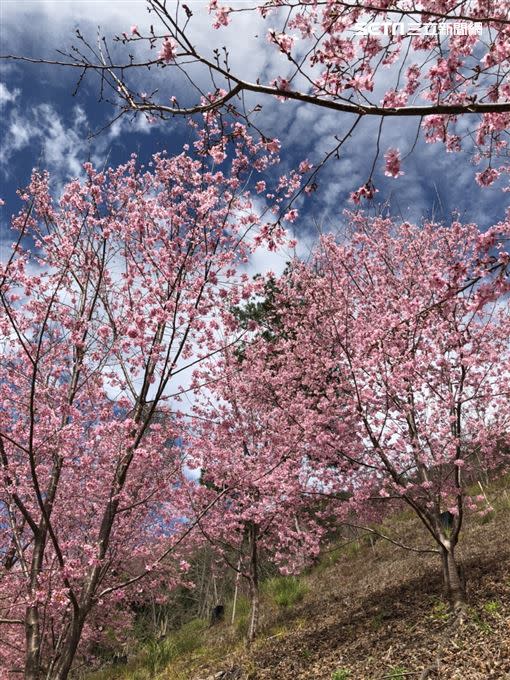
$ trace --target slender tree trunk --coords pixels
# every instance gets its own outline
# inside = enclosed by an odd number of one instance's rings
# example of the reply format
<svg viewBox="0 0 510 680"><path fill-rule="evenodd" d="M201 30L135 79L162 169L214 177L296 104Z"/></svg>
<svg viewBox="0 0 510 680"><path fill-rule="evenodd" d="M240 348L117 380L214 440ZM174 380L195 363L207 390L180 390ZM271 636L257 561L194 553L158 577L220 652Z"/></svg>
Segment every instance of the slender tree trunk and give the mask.
<svg viewBox="0 0 510 680"><path fill-rule="evenodd" d="M92 566L85 583L79 606L73 612L71 623L64 642L62 651L51 675L51 680L67 680L70 671L77 651L85 621L91 609L94 596L99 579L101 567L97 565ZM132 449L120 470L116 472L112 489L116 495L110 499L104 511L99 532L99 551L97 556L99 561L103 560L109 545L109 541L114 522L116 518L119 502L118 494L124 487L126 479L134 453Z"/></svg>
<svg viewBox="0 0 510 680"><path fill-rule="evenodd" d="M213 583L214 599L215 600L214 605L215 607L218 603L218 595L216 577L214 573L213 572L212 579Z"/></svg>
<svg viewBox="0 0 510 680"><path fill-rule="evenodd" d="M454 612L460 614L465 609L466 601L466 595L460 568L460 566L455 559L453 547L448 553L447 559L447 563L450 592L450 598Z"/></svg>
<svg viewBox="0 0 510 680"><path fill-rule="evenodd" d="M247 640L248 645L251 645L257 635L258 629L259 616L260 604L258 582L251 578L250 579L250 588L251 610L250 623L248 631Z"/></svg>
<svg viewBox="0 0 510 680"><path fill-rule="evenodd" d="M445 592L451 604L452 608L456 615L461 615L465 609L466 601L465 586L460 565L456 560L454 552L454 547L447 548L443 547L441 555L443 574L443 579Z"/></svg>
<svg viewBox="0 0 510 680"><path fill-rule="evenodd" d="M446 598L450 600L450 591L448 569L448 558L447 560L448 551L443 547L441 551L442 576L443 580L443 593Z"/></svg>
<svg viewBox="0 0 510 680"><path fill-rule="evenodd" d="M235 582L235 587L233 601L232 610L231 625L234 626L235 620L236 609L238 593L240 577L241 575L241 569L242 561L240 556L239 558L237 568L237 572Z"/></svg>
<svg viewBox="0 0 510 680"><path fill-rule="evenodd" d="M200 581L200 587L198 590L199 594L198 601L198 618L205 618L206 608L206 598L205 593L206 585L206 571L208 559L208 555L205 553L203 564L202 573Z"/></svg>
<svg viewBox="0 0 510 680"><path fill-rule="evenodd" d="M257 526L253 523L250 529L251 552L249 584L251 604L251 615L247 638L247 644L251 645L257 634L258 628L260 606L259 589L258 566L257 533Z"/></svg>
<svg viewBox="0 0 510 680"><path fill-rule="evenodd" d="M41 658L41 644L40 613L37 604L33 604L26 607L25 620L25 680L39 680L41 676L41 670L40 666ZM34 538L34 551L32 557L30 569L30 581L29 594L31 599L33 598L37 589L38 579L42 567L46 536L43 524Z"/></svg>
<svg viewBox="0 0 510 680"><path fill-rule="evenodd" d="M25 636L26 642L25 665L25 680L39 680L40 676L40 635L39 614L37 606L29 606L26 611L25 622Z"/></svg>
<svg viewBox="0 0 510 680"><path fill-rule="evenodd" d="M74 615L65 641L62 653L58 661L55 665L54 670L51 676L51 680L67 680L70 671L73 663L80 640L84 622L85 616L81 614Z"/></svg>

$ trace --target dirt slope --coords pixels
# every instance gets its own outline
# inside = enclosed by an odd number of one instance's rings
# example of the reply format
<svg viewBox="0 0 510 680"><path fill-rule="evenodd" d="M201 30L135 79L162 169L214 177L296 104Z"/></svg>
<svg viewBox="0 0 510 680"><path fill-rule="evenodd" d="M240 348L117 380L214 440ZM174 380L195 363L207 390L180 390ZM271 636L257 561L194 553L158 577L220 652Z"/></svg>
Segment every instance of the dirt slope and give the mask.
<svg viewBox="0 0 510 680"><path fill-rule="evenodd" d="M499 511L493 521L483 524L473 519L467 527L459 554L466 572L469 602L469 621L462 626L452 626L441 591L439 560L433 555L410 553L380 541L373 546L365 545L353 554L342 553L336 564L312 572L308 577L309 591L304 600L289 612L269 615L261 638L250 652L238 651L227 654L218 664L191 671L189 677L194 679L253 680L384 680L438 678L445 680L510 680L510 511ZM425 541L414 520L402 520L401 532L416 545Z"/></svg>

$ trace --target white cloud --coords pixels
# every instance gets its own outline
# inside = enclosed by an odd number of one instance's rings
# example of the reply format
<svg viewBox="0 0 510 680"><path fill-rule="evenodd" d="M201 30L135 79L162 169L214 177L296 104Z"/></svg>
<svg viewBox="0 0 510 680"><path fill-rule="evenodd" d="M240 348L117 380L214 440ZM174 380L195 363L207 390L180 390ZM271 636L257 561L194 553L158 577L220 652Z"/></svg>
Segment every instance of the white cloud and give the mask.
<svg viewBox="0 0 510 680"><path fill-rule="evenodd" d="M72 178L81 176L83 172L82 163L89 158L96 168L104 164L112 143L128 130L132 132L150 133L155 128L140 119L133 128L127 119L120 119L100 135L90 138L91 125L85 111L79 106L75 106L71 111L67 111L67 119L56 108L53 104L41 103L31 107L24 107L13 98L8 100L14 102L5 118L0 161L0 170L5 178L9 178L16 167L16 154L30 149L32 163L48 169L57 187Z"/></svg>
<svg viewBox="0 0 510 680"><path fill-rule="evenodd" d="M11 91L7 87L4 83L0 82L0 109L5 106L9 103L14 102L20 93L20 89L16 88Z"/></svg>
<svg viewBox="0 0 510 680"><path fill-rule="evenodd" d="M158 27L157 17L147 14L145 0L99 2L91 0L26 0L21 3L5 2L2 10L4 52L25 53L52 58L56 48L64 48L76 40L72 31L77 25L94 46L98 25L109 37L127 31L135 23L143 34L152 22ZM475 169L469 166L466 159L444 153L442 145L420 145L402 167L406 175L393 183L382 178L385 150L391 146L399 147L404 156L414 141L417 120L395 119L384 123L380 157L376 166L376 184L381 190L378 198L392 197L414 216L434 202L433 177L448 193L451 206L467 205L482 220L487 203L473 181ZM190 40L200 51L212 58L214 48L226 48L232 70L242 74L246 79L267 81L291 68L289 62L266 38L268 25L256 11L235 14L231 25L215 31L204 0L188 0L193 16L189 25ZM256 120L264 133L280 137L284 144L283 163L295 163L305 156L316 164L335 145L333 135L341 136L353 122L352 117L312 106L282 101L247 93L246 104L262 103L263 108ZM318 219L336 220L347 203L348 194L366 181L373 156L378 120L364 120L343 150L339 161L332 160L318 178L321 189ZM68 174L76 171L79 154L88 150L86 121L76 119L68 130L54 110L54 124L44 123L42 128L50 135L45 142L35 128L37 124L27 113L18 111L17 118L11 122L7 151L12 153L36 142L55 166L60 162ZM158 96L165 104L173 93L184 103L196 101L196 93L184 77L179 78L178 69L168 67L130 73L131 83L139 91L159 88ZM111 126L98 146L102 151L111 142L127 132L144 133L171 127L172 121L151 126L142 115L132 124L125 116ZM393 84L400 69L414 60L413 52L389 68L380 69L371 99L376 104ZM76 71L55 68L43 72L54 83L59 82L61 90L71 92L78 75ZM190 72L197 86L204 91L212 89L208 72L201 68L190 67ZM130 52L137 56L150 54L145 43L131 43L128 50L112 44L114 55ZM0 103L16 104L17 90L10 90L0 88ZM38 26L37 41L27 42L25 25ZM91 98L99 92L99 82L89 75L87 81ZM113 116L113 110L104 104L104 116ZM61 134L64 148L60 153L56 146ZM277 26L277 12L273 12L270 24ZM495 204L501 206L501 196L493 194ZM299 40L296 44L303 50L307 42ZM229 5L239 7L240 3L233 0ZM474 191L465 192L469 185Z"/></svg>
<svg viewBox="0 0 510 680"><path fill-rule="evenodd" d="M12 109L9 116L2 146L2 154L0 158L0 166L4 174L8 176L14 155L29 146L33 152L34 163L39 158L43 165L63 179L81 174L81 167L87 148L86 136L87 134L85 113L80 109L75 109L73 122L68 128L52 105L43 103L25 111L18 107Z"/></svg>

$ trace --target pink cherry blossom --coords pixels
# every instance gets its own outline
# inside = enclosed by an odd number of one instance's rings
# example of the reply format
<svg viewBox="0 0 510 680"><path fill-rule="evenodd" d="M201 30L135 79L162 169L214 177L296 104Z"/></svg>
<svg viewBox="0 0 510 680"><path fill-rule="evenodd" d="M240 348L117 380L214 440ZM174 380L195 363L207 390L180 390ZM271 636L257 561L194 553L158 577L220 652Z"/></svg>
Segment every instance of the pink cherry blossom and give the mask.
<svg viewBox="0 0 510 680"><path fill-rule="evenodd" d="M221 145L217 145L217 146L212 147L209 151L210 156L212 157L215 162L215 163L220 164L225 160L226 156L225 150L223 149Z"/></svg>
<svg viewBox="0 0 510 680"><path fill-rule="evenodd" d="M399 176L404 174L400 169L400 153L397 149L389 148L385 155L386 162L385 175L391 177L395 178Z"/></svg>
<svg viewBox="0 0 510 680"><path fill-rule="evenodd" d="M492 185L497 178L498 178L500 173L494 168L488 168L482 172L476 174L476 179L477 183L481 186L488 186Z"/></svg>
<svg viewBox="0 0 510 680"><path fill-rule="evenodd" d="M22 199L25 205L12 220L15 244L20 232L36 244L29 250L15 246L1 273L0 333L5 339L0 365L0 544L13 553L0 577L0 613L3 641L8 641L8 651L0 650L0 676L23 665L34 679L53 664L52 678L66 678L73 664L92 664L96 646L123 640L133 618L131 602L142 601L148 589L166 593L183 581L189 557L197 545L190 502L197 486L184 475L181 442L188 436L177 398L169 402L168 394L180 391L179 371L219 352L224 345L224 331L232 322L231 308L255 289L237 269L245 264L256 245L243 242L248 225L255 233L260 226L245 187L258 161L265 168L276 162L273 153L236 126L236 135L221 137L224 144L233 144L238 162L227 175L205 169L203 161L184 152L172 158L163 153L153 156L150 169L140 168L135 155L124 165L96 171L90 162L84 165L85 178L65 184L58 202L51 197L48 174L35 171ZM284 235L260 229L259 242L276 247ZM209 141L198 136L197 154L206 155ZM115 619L114 639L109 641L103 632ZM33 626L44 617L51 617L51 628Z"/></svg>
<svg viewBox="0 0 510 680"><path fill-rule="evenodd" d="M170 37L166 37L163 41L161 48L158 54L158 59L167 62L173 61L175 59L177 47L177 43L174 39Z"/></svg>
<svg viewBox="0 0 510 680"><path fill-rule="evenodd" d="M285 214L284 219L288 221L294 223L298 216L298 212L297 209L292 209Z"/></svg>
<svg viewBox="0 0 510 680"><path fill-rule="evenodd" d="M267 37L268 41L276 44L280 49L280 51L286 54L290 53L292 48L295 41L295 38L285 33L277 33L274 31L270 30Z"/></svg>
<svg viewBox="0 0 510 680"><path fill-rule="evenodd" d="M510 308L504 303L510 291L510 275L507 258L510 224L506 219L483 234L475 225L456 222L445 226L427 222L420 226L351 213L351 237L340 240L325 234L309 262L293 261L285 274L276 280L275 312L278 322L276 335L264 343L260 338L245 350L242 387L253 405L264 401L273 414L270 421L283 432L301 432L300 442L308 450L307 471L333 494L343 494L346 501L333 507L340 521L370 522L405 504L416 512L432 538L430 548L451 572L446 585L455 608L464 606L455 549L460 540L463 519L470 506L468 484L479 463L468 453L477 448L487 468L507 467L497 442L500 435L506 443L509 412L510 349L508 343ZM448 510L455 519L446 533L441 515Z"/></svg>

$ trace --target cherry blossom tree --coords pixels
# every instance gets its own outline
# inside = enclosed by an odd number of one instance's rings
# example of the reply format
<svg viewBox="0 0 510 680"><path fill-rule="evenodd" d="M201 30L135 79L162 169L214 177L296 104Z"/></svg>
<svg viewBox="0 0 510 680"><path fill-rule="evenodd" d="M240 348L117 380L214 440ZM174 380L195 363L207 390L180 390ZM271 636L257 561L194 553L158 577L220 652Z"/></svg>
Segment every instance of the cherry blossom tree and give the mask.
<svg viewBox="0 0 510 680"><path fill-rule="evenodd" d="M207 113L213 109L263 128L265 122L259 113L267 97L293 101L339 113L339 134L332 149L308 175L307 190L314 190L317 171L327 159L336 154L360 126L361 119L379 119L378 143L374 149L374 164L365 184L351 194L354 201L375 196L372 177L379 154L382 128L393 118L415 118L417 131L405 140L403 151L392 147L385 151L386 174L396 178L402 173L401 162L412 150L420 134L426 142L443 144L447 152L469 151L479 168L475 178L482 187L492 185L508 168L508 131L510 119L510 86L508 82L510 51L510 22L507 10L498 0L328 0L271 0L226 4L213 0L209 4L213 28L219 31L210 49L196 47L195 27L197 8L164 0L148 0L150 29L127 25L116 40L123 49L112 50L104 39L94 43L78 32L79 45L55 61L24 58L76 68L83 74L93 70L100 76L102 93L111 92L120 115L131 113L146 115L150 120ZM274 50L268 72L251 81L237 64L244 63L222 46L222 30L248 13L261 25L258 35ZM179 94L177 74L186 73L186 94ZM160 85L159 70L176 74ZM214 95L203 96L204 83L211 83L208 88Z"/></svg>
<svg viewBox="0 0 510 680"><path fill-rule="evenodd" d="M272 405L277 419L284 413L289 427L299 427L318 481L308 492L339 499L337 515L341 522L363 524L380 519L385 511L407 505L417 514L433 543L422 549L441 557L445 587L455 611L462 614L465 595L456 552L466 511L486 510L483 498L471 498L466 487L484 469L506 471L510 462L504 453L510 434L510 347L508 343L510 282L508 278L510 225L507 219L482 234L475 225L456 222L444 227L430 222L421 226L350 215L353 233L339 242L331 236L323 237L310 264L295 261L287 274L277 281L276 307L282 330L271 342L256 342L245 351L244 378L254 398Z"/></svg>
<svg viewBox="0 0 510 680"><path fill-rule="evenodd" d="M172 159L158 153L147 168L139 167L135 157L120 167L99 171L85 164L86 179L71 181L55 203L46 173L34 171L29 188L20 194L25 206L11 221L18 238L0 271L2 354L0 365L0 536L1 540L0 617L3 644L0 661L4 673L24 667L26 679L66 679L80 647L85 658L104 627L123 623L125 598L136 599L145 588L164 579L169 588L183 577L186 540L192 529L188 501L193 483L183 475L182 418L179 406L179 379L187 367L220 350L224 343L218 333L225 302L251 293L252 283L235 271L251 254L244 235L259 224L248 194L243 188L245 173L274 161L274 155L263 142L247 145L247 136L236 136L236 163L227 176L184 152ZM222 493L210 497L211 506Z"/></svg>
<svg viewBox="0 0 510 680"><path fill-rule="evenodd" d="M310 0L269 0L232 8L213 0L208 4L219 41L209 52L198 50L190 36L195 14L187 5L148 0L154 24L146 31L133 24L113 49L103 39L93 44L78 32L79 47L52 63L101 77L101 93L113 92L118 113L146 115L149 121L185 116L196 132L195 157L157 155L149 168L138 168L136 159L100 173L87 163L85 180L68 183L56 205L44 174L37 171L22 198L26 207L11 221L19 236L0 272L0 324L4 338L0 366L0 623L4 645L1 670L24 671L27 680L65 680L79 656L87 660L103 629L114 621L121 636L130 622L126 604L152 585L171 587L183 579L189 542L205 537L249 582L252 601L251 639L255 635L258 615L258 560L261 549L286 571L298 570L317 550L322 528L309 511L311 497L330 497L339 521L365 523L404 503L414 509L442 563L445 586L455 611L462 611L465 599L456 551L466 512L479 508L465 487L481 462L486 470L509 466L502 455L509 433L508 218L482 234L475 225L410 225L352 215L353 233L343 242L324 236L310 265L296 261L276 283L272 305L279 323L266 336L250 325L242 330L228 309L262 289L236 270L260 242L274 250L284 237L280 216L293 223L299 215L292 203L301 191L313 192L320 169L370 120L378 120L372 166L364 184L350 194L355 204L376 194L373 176L382 153L386 176L399 178L418 138L443 144L447 152L472 152L480 186L490 186L508 171L510 19L496 0ZM270 170L280 145L264 127L262 106L269 97L337 112L340 131L330 152L314 166L306 160L271 187ZM221 44L221 30L243 12L253 12L267 29L263 35L280 61L274 72L249 82ZM220 356L219 363L197 373L192 388L210 384L209 396L194 412L198 424L184 443L181 375L204 358ZM414 118L416 132L403 149L381 145L387 119ZM277 217L276 224L263 223L245 187L251 183ZM184 462L203 468L204 485L195 485L183 473ZM186 75L188 102L177 97L171 73ZM224 349L244 337L242 360Z"/></svg>
<svg viewBox="0 0 510 680"><path fill-rule="evenodd" d="M305 463L306 455L302 445L302 436L299 428L289 426L281 412L275 420L275 412L253 397L249 383L244 380L242 355L227 351L222 360L208 369L200 368L194 379L210 383L214 386L193 413L198 420L190 446L189 462L201 468L202 486L192 495L196 513L203 517L198 524L200 531L230 568L247 581L251 602L251 616L246 638L249 645L257 635L260 607L259 583L261 555L275 563L284 574L299 573L319 552L324 527L318 523L313 511L313 500L302 492L307 488L310 472ZM226 489L227 493L206 515L202 508L210 506L214 495Z"/></svg>

